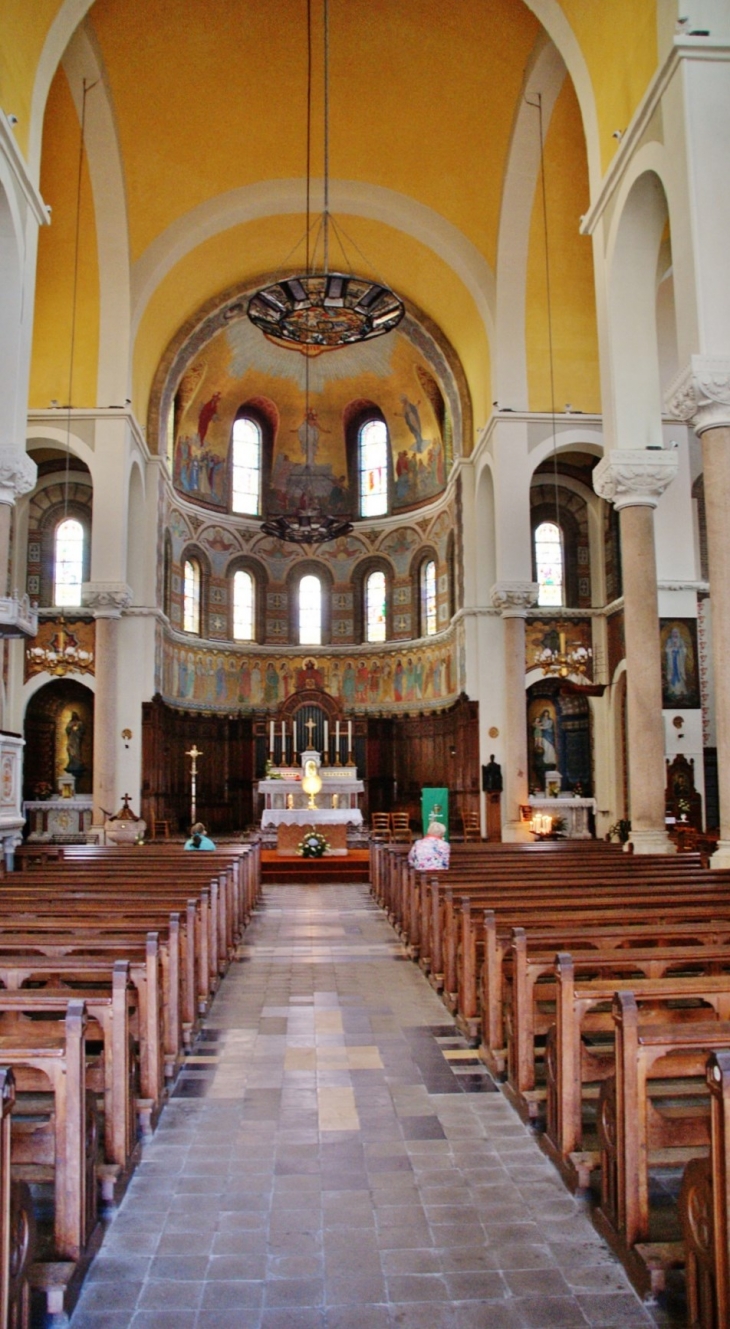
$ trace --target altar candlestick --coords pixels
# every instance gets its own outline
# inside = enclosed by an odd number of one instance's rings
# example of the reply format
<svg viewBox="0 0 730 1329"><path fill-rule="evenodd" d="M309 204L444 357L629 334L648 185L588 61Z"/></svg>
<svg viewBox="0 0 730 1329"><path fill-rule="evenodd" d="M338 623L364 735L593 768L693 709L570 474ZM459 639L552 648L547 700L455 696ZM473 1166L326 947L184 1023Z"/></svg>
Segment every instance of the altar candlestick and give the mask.
<svg viewBox="0 0 730 1329"><path fill-rule="evenodd" d="M285 721L282 719L281 732L281 764L286 766L286 730Z"/></svg>
<svg viewBox="0 0 730 1329"><path fill-rule="evenodd" d="M274 753L274 722L273 719L270 723L270 741L269 745L270 749L270 755L273 761Z"/></svg>
<svg viewBox="0 0 730 1329"><path fill-rule="evenodd" d="M329 763L329 735L328 720L324 718L324 759L326 763Z"/></svg>
<svg viewBox="0 0 730 1329"><path fill-rule="evenodd" d="M338 718L335 727L335 764L339 766L341 764L340 745L340 722Z"/></svg>
<svg viewBox="0 0 730 1329"><path fill-rule="evenodd" d="M352 755L351 754L352 748L352 721L348 719L348 756Z"/></svg>
<svg viewBox="0 0 730 1329"><path fill-rule="evenodd" d="M296 722L294 719L292 722L292 731L293 753L293 763L296 758L297 752L297 739Z"/></svg>

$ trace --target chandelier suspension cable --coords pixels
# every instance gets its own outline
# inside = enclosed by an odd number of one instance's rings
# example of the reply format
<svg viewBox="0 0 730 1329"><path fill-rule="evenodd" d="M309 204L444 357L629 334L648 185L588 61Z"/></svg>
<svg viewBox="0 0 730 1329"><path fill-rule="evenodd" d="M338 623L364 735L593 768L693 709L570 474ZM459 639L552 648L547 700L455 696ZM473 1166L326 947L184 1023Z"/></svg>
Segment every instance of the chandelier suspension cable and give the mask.
<svg viewBox="0 0 730 1329"><path fill-rule="evenodd" d="M552 451L556 520L556 524L561 535L560 517L556 427L556 409L553 332L547 202L545 163L542 94L537 92L537 104L539 128L541 192L543 222L548 342L550 385L550 401L552 437Z"/></svg>
<svg viewBox="0 0 730 1329"><path fill-rule="evenodd" d="M324 196L323 201L323 244L324 248L323 263L325 276L329 275L329 0L323 0L323 52L324 74L324 116L323 139L323 164L324 168L323 179Z"/></svg>
<svg viewBox="0 0 730 1329"><path fill-rule="evenodd" d="M82 88L82 100L76 186L74 248L71 311L71 322L66 419L66 447L64 493L64 522L67 518L70 477L70 447L71 417L73 403L76 331L77 317L80 240L81 193L82 189L84 148L85 144L86 100L88 93L97 85L98 80L89 85L84 77Z"/></svg>
<svg viewBox="0 0 730 1329"><path fill-rule="evenodd" d="M311 274L310 246L311 186L311 124L312 102L312 15L311 10L312 0L307 0L307 87L306 110L306 195L305 268L307 275Z"/></svg>

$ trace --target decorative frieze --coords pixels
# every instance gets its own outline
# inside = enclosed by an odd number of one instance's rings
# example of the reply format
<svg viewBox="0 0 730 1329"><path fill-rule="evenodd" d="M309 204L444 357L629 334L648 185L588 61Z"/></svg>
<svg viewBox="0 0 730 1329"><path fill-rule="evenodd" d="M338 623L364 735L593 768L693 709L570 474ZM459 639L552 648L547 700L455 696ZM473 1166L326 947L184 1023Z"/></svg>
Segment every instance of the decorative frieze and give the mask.
<svg viewBox="0 0 730 1329"><path fill-rule="evenodd" d="M689 364L672 383L666 398L667 412L675 418L693 426L698 436L710 428L730 428L730 358L693 355Z"/></svg>
<svg viewBox="0 0 730 1329"><path fill-rule="evenodd" d="M614 449L599 462L593 473L593 488L598 495L614 505L617 510L630 506L643 506L656 507L660 498L677 474L678 462L676 451L657 449Z"/></svg>

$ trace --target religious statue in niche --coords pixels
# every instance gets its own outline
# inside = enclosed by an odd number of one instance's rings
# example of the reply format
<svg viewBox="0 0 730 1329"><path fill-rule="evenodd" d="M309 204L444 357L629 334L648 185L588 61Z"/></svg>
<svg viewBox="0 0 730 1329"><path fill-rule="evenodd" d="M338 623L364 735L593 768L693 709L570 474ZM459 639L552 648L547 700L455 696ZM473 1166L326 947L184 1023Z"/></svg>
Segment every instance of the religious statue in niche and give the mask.
<svg viewBox="0 0 730 1329"><path fill-rule="evenodd" d="M558 763L556 741L556 728L554 707L549 704L544 704L535 709L531 724L534 768L538 779L538 786L542 791L545 787L546 772L555 770Z"/></svg>
<svg viewBox="0 0 730 1329"><path fill-rule="evenodd" d="M64 769L67 773L72 775L76 778L82 775L86 769L82 756L82 743L86 730L86 726L76 710L72 710L69 720L65 727L67 764Z"/></svg>

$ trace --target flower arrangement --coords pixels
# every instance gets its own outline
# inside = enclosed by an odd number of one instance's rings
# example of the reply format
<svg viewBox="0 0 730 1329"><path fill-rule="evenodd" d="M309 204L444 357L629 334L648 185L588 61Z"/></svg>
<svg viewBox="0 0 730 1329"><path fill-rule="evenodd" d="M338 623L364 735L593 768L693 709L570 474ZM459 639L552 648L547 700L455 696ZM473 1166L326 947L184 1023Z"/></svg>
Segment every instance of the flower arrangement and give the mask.
<svg viewBox="0 0 730 1329"><path fill-rule="evenodd" d="M298 854L303 857L314 858L322 857L329 847L329 843L323 834L315 830L311 830L304 835L298 846Z"/></svg>
<svg viewBox="0 0 730 1329"><path fill-rule="evenodd" d="M36 800L43 801L50 799L54 792L54 787L49 782L41 781L35 785L34 791Z"/></svg>

